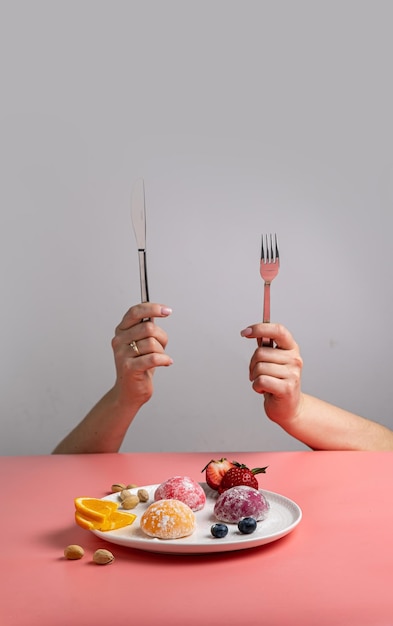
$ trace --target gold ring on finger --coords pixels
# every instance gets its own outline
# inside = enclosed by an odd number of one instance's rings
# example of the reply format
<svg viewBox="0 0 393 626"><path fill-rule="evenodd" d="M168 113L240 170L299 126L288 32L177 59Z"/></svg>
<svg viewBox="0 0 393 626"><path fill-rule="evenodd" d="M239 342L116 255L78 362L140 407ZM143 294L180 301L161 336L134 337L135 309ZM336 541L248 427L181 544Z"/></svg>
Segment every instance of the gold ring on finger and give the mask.
<svg viewBox="0 0 393 626"><path fill-rule="evenodd" d="M134 341L133 341L129 344L132 349L138 356L140 355L140 351L139 350L136 342Z"/></svg>

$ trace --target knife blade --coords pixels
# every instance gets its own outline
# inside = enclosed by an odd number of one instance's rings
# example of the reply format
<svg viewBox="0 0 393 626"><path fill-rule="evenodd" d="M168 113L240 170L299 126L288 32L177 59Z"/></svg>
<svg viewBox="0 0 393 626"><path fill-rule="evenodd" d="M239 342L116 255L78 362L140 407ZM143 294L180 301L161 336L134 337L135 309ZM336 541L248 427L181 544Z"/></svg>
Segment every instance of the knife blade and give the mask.
<svg viewBox="0 0 393 626"><path fill-rule="evenodd" d="M131 216L138 250L141 292L141 302L149 302L147 274L146 249L146 216L144 179L138 179L134 184L131 197Z"/></svg>

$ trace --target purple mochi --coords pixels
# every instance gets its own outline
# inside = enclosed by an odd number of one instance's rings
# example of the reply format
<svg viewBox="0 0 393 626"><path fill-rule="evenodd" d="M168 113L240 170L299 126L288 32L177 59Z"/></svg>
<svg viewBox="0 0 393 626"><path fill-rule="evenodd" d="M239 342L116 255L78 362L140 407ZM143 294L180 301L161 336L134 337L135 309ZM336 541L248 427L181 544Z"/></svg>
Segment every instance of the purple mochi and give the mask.
<svg viewBox="0 0 393 626"><path fill-rule="evenodd" d="M238 523L243 517L252 517L259 521L265 519L270 507L269 503L261 491L248 486L241 485L230 488L219 495L214 507L214 514L219 521L230 523Z"/></svg>

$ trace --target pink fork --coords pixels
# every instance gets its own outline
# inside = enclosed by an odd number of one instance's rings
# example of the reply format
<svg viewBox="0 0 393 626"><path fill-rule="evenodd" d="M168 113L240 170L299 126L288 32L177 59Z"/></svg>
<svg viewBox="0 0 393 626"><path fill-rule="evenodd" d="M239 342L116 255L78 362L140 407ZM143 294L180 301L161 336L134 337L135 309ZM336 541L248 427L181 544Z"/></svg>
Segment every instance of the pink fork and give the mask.
<svg viewBox="0 0 393 626"><path fill-rule="evenodd" d="M262 235L261 257L260 266L260 272L261 276L264 281L264 292L263 315L263 322L270 323L270 285L274 278L278 275L279 269L279 254L276 233L273 240L273 235L269 235ZM259 345L273 346L273 341L260 339L258 342Z"/></svg>

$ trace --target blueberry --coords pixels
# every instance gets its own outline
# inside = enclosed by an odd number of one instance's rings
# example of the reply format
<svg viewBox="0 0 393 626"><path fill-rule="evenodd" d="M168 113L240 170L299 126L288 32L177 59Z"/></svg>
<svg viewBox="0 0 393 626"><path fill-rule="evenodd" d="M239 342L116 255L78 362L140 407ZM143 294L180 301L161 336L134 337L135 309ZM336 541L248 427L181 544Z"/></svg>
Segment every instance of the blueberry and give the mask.
<svg viewBox="0 0 393 626"><path fill-rule="evenodd" d="M257 522L254 518L250 517L245 517L238 522L238 527L239 531L243 534L250 534L254 532L256 530L257 526Z"/></svg>
<svg viewBox="0 0 393 626"><path fill-rule="evenodd" d="M222 523L217 523L211 526L211 534L216 538L221 538L225 537L228 533L228 526Z"/></svg>

